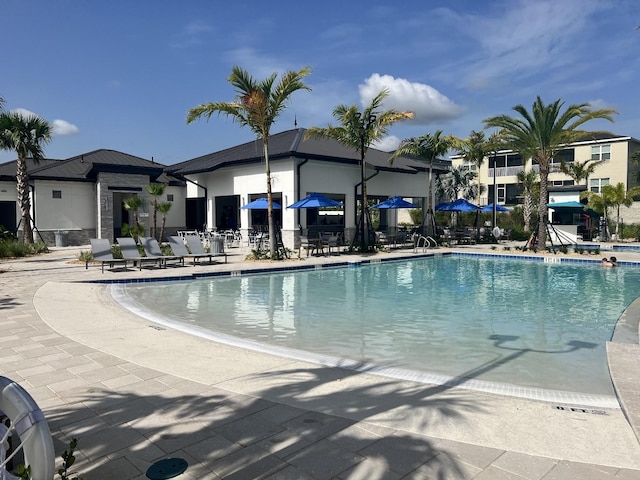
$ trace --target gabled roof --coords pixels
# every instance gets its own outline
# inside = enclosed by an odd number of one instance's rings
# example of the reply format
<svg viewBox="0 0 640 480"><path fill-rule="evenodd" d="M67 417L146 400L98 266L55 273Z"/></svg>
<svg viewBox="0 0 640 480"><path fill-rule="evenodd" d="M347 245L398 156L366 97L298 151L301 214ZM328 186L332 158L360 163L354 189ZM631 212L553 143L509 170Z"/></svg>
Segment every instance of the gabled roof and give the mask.
<svg viewBox="0 0 640 480"><path fill-rule="evenodd" d="M164 173L166 166L140 157L112 150L100 149L63 160L43 160L36 166L31 159L27 161L29 178L34 179L42 179L68 181L95 181L99 172L106 172L149 175L152 181L161 181L167 183L184 183ZM16 161L13 161L0 165L0 175L4 174L5 168L11 178L15 179L16 170L15 165Z"/></svg>
<svg viewBox="0 0 640 480"><path fill-rule="evenodd" d="M358 152L341 144L335 140L329 139L304 138L306 129L298 128L269 136L269 158L271 162L292 157L311 160L358 165L360 160ZM182 175L186 175L213 171L225 167L256 163L262 161L263 155L263 142L259 138L254 141L185 161L168 167L167 171ZM391 171L412 174L425 170L427 166L424 162L406 157L399 157L391 164L389 160L391 153L369 148L365 158L368 167L383 171ZM433 168L447 169L448 163L443 166L436 161Z"/></svg>

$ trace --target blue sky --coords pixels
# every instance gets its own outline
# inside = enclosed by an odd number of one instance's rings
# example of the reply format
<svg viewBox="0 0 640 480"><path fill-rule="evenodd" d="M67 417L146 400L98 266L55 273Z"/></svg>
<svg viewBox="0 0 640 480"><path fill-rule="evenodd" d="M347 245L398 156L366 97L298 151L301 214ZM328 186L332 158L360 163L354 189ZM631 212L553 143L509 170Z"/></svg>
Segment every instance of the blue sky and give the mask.
<svg viewBox="0 0 640 480"><path fill-rule="evenodd" d="M0 80L0 96L5 97L7 110L21 109L36 113L54 124L56 135L45 148L47 158L65 158L102 148L118 150L169 165L255 139L253 133L222 116L186 125L186 110L203 102L233 100L234 92L227 78L234 64L244 68L259 81L274 73L310 66L313 72L305 81L313 90L294 93L286 110L271 130L275 133L293 128L295 116L299 127L324 126L334 122L331 112L336 105L366 105L383 87L392 91L383 108L415 111L415 120L394 126L381 149L392 150L401 139L439 130L463 137L482 127L482 119L499 114L513 114L511 108L519 103L529 108L538 94L548 103L560 98L568 104L588 102L597 108L615 108L619 113L614 124L594 122L585 126L640 138L640 29L640 9L634 0L561 0L339 1L308 2L282 0L268 3L249 0L231 2L154 0L79 1L75 0L3 0L0 5L4 43ZM14 153L0 151L0 163L16 158Z"/></svg>

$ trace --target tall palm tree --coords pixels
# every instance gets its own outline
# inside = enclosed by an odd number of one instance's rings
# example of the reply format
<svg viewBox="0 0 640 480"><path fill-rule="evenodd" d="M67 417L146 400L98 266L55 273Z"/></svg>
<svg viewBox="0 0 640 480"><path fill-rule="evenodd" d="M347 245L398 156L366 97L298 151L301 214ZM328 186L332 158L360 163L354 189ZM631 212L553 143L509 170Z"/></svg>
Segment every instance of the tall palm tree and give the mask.
<svg viewBox="0 0 640 480"><path fill-rule="evenodd" d="M592 110L588 103L570 105L563 111L564 103L559 99L550 104L545 104L538 95L532 106L531 113L522 105L517 105L512 108L523 118L500 115L488 118L482 121L488 129L492 127L498 128L506 146L539 164L540 186L540 201L538 207L538 213L539 221L537 237L538 246L543 249L546 245L546 233L548 186L548 177L551 160L559 150L568 144L586 136L588 132L578 129L585 123L591 120L600 118L613 122L613 115L617 113L614 109L604 109Z"/></svg>
<svg viewBox="0 0 640 480"><path fill-rule="evenodd" d="M147 191L152 197L152 206L153 210L152 217L152 230L151 235L159 241L162 239L157 236L157 216L159 203L159 199L164 193L166 188L166 184L151 182L147 187Z"/></svg>
<svg viewBox="0 0 640 480"><path fill-rule="evenodd" d="M16 151L17 157L17 170L16 175L18 199L20 207L23 240L24 244L33 244L33 235L31 213L31 203L28 184L27 159L31 160L37 165L44 157L43 145L51 141L52 135L52 127L47 121L36 115L25 116L17 112L1 112L0 117L0 149Z"/></svg>
<svg viewBox="0 0 640 480"><path fill-rule="evenodd" d="M312 90L302 80L311 73L311 67L305 67L297 71L288 71L281 76L280 80L276 85L277 74L275 73L259 83L246 71L238 66L234 66L228 80L235 89L237 98L231 102L211 102L194 107L189 110L187 116L187 124L203 117L209 119L214 113L223 114L231 118L243 127L247 126L263 143L263 152L265 160L265 169L267 185L267 205L269 236L269 249L271 258L276 258L276 235L273 214L272 184L269 157L269 137L271 128L278 116L284 111L286 102L295 91L302 90Z"/></svg>
<svg viewBox="0 0 640 480"><path fill-rule="evenodd" d="M531 217L534 210L534 191L538 183L537 180L538 174L532 169L528 171L521 170L517 175L518 183L523 189L524 199L523 207L524 227L525 231L531 231Z"/></svg>
<svg viewBox="0 0 640 480"><path fill-rule="evenodd" d="M384 111L380 111L384 99L389 96L389 89L383 89L372 99L370 104L361 111L357 105L337 105L333 111L333 117L339 122L341 126L313 127L307 130L304 138L331 138L359 153L360 157L361 187L361 208L359 220L361 243L361 250L368 251L368 238L367 215L368 204L365 173L365 157L370 146L388 135L390 126L400 121L407 120L413 118L413 112L406 111L402 112L392 109Z"/></svg>
<svg viewBox="0 0 640 480"><path fill-rule="evenodd" d="M161 241L164 236L164 232L166 223L166 217L172 206L172 202L160 202L157 206L157 210L162 216L160 233L158 241L162 242Z"/></svg>
<svg viewBox="0 0 640 480"><path fill-rule="evenodd" d="M484 190L483 190L481 182L481 167L486 156L493 151L493 147L485 137L485 133L482 131L477 131L473 130L470 134L468 138L462 140L458 146L459 150L457 154L461 155L464 160L475 165L477 169L477 178L479 187L477 191L477 205L481 205L481 195Z"/></svg>
<svg viewBox="0 0 640 480"><path fill-rule="evenodd" d="M588 179L593 173L597 167L603 161L597 161L587 160L582 162L562 162L560 166L561 171L572 178L576 184L580 184L584 180L588 187Z"/></svg>
<svg viewBox="0 0 640 480"><path fill-rule="evenodd" d="M439 130L433 134L427 133L419 137L413 137L402 140L399 146L390 158L391 163L399 156L405 156L414 157L428 162L428 171L427 200L426 205L423 211L423 219L422 226L427 228L425 234L431 236L435 234L435 221L433 211L435 204L435 193L433 173L433 162L439 157L444 155L451 149L458 145L460 140L451 135L443 135L443 131Z"/></svg>

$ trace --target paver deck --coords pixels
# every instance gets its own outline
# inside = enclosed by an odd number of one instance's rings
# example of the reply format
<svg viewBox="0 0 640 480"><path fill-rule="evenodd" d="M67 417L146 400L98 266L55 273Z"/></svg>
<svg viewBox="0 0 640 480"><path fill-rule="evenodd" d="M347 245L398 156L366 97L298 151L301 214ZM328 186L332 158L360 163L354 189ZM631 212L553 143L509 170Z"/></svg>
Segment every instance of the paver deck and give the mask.
<svg viewBox="0 0 640 480"><path fill-rule="evenodd" d="M315 364L220 344L155 325L124 310L111 299L106 285L77 281L142 278L257 267L244 261L245 252L231 249L226 264L100 273L100 267L70 263L83 248L66 247L38 257L0 262L0 373L21 383L42 407L51 428L58 457L72 437L79 439L76 470L85 480L144 479L146 469L161 458L182 457L190 464L179 480L186 479L479 479L640 479L640 446L633 430L640 420L638 343L611 343L608 347L614 380L625 409L558 409L556 404L399 380ZM303 262L358 261L361 256L339 256L293 260ZM638 254L619 253L619 260L640 258Z"/></svg>

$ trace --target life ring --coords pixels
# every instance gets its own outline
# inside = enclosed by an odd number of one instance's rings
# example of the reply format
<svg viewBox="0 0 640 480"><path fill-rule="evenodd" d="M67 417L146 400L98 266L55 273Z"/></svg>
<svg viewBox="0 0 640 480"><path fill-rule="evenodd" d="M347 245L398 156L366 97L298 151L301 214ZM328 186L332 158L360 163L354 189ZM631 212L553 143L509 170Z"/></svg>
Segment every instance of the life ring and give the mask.
<svg viewBox="0 0 640 480"><path fill-rule="evenodd" d="M18 479L6 471L6 465L13 455L13 453L7 457L8 443L7 439L15 432L20 440L20 444L13 447L14 454L22 448L24 456L24 464L31 467L31 479L36 480L52 480L55 473L55 454L50 431L43 413L28 392L15 382L8 378L0 376L0 416L6 416L11 423L7 426L0 423L0 478Z"/></svg>

